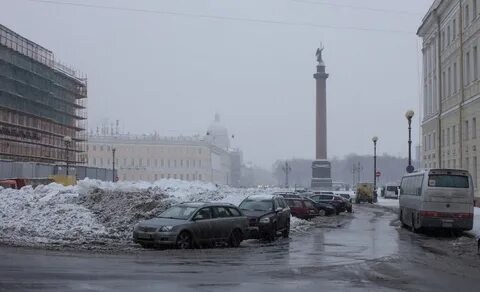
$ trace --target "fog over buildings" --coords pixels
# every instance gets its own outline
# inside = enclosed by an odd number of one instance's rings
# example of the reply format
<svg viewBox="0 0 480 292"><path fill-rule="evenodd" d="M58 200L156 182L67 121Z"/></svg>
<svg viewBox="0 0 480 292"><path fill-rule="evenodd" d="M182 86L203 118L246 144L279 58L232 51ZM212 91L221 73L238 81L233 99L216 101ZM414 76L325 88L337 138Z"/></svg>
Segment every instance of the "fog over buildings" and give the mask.
<svg viewBox="0 0 480 292"><path fill-rule="evenodd" d="M325 47L324 57L330 76L327 86L328 126L328 156L343 156L352 152L366 154L372 151L371 136L379 136L378 153L407 156L405 110L412 108L416 113L414 124L414 144L419 143L421 44L415 33L423 15L431 4L432 0L376 0L362 1L362 8L358 8L358 1L249 0L245 1L194 0L168 1L70 1L68 5L60 1L2 1L0 13L2 24L55 51L57 56L79 67L88 75L89 96L88 103L90 127L119 119L125 127L124 132L141 133L158 132L160 136L204 135L213 115L218 112L230 134L236 135L232 146L242 148L246 160L269 168L276 159L292 157L314 159L314 114L315 84L312 75L315 71L315 51L321 41Z"/></svg>

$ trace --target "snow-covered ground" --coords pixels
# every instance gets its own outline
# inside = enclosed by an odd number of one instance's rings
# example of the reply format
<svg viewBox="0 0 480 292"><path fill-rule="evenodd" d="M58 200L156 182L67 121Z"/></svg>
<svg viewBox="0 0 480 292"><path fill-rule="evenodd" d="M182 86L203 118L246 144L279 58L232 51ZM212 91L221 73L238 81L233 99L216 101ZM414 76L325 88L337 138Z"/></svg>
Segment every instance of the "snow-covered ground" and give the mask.
<svg viewBox="0 0 480 292"><path fill-rule="evenodd" d="M473 228L470 233L474 235L477 239L480 239L480 208L476 207L474 209L474 224Z"/></svg>
<svg viewBox="0 0 480 292"><path fill-rule="evenodd" d="M131 243L132 228L137 222L154 217L173 204L192 201L218 201L231 203L237 205L246 197L253 194L266 194L281 190L276 188L262 189L257 188L245 189L232 188L227 186L218 186L208 183L173 180L161 180L153 183L143 182L123 182L113 183L87 179L78 182L76 186L65 187L54 183L36 188L25 187L20 190L0 189L0 242L29 246L46 245L88 245L95 244L102 245ZM292 232L302 231L312 225L308 221L292 218L291 225Z"/></svg>
<svg viewBox="0 0 480 292"><path fill-rule="evenodd" d="M378 197L378 201L377 204L382 206L394 208L398 208L399 204L399 200L397 199L387 199L380 197Z"/></svg>

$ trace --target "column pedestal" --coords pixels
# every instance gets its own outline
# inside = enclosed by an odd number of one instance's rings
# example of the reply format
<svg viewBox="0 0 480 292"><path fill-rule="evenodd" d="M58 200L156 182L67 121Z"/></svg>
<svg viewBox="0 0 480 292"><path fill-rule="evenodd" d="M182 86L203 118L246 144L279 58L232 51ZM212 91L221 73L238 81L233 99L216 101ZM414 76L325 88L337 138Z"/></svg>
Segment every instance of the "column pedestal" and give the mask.
<svg viewBox="0 0 480 292"><path fill-rule="evenodd" d="M332 190L331 165L328 160L316 160L312 162L312 179L311 186L312 190Z"/></svg>

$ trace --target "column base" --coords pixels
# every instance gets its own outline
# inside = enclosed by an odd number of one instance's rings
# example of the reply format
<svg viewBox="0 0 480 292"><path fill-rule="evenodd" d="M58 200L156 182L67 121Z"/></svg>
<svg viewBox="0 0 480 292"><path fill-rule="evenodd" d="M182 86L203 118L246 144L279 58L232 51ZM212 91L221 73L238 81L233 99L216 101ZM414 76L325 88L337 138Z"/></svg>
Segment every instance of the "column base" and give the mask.
<svg viewBox="0 0 480 292"><path fill-rule="evenodd" d="M333 182L331 176L331 163L327 160L316 160L312 162L312 179L311 186L312 190L332 190L332 184Z"/></svg>

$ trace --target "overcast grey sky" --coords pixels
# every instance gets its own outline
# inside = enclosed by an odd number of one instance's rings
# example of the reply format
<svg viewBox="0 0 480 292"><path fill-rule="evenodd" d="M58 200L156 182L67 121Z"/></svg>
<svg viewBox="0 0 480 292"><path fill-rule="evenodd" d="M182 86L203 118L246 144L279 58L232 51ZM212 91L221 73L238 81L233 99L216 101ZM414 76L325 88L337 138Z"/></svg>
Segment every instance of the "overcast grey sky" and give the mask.
<svg viewBox="0 0 480 292"><path fill-rule="evenodd" d="M106 120L120 119L126 131L138 133L158 131L162 135L181 135L204 134L216 111L221 114L222 121L236 137L233 143L244 151L245 160L269 168L276 159L293 158L314 158L314 127L315 84L312 75L315 70L315 50L322 41L325 47L324 58L330 77L327 84L328 124L328 153L330 157L352 153L367 154L372 152L371 136L379 135L378 152L403 156L407 154L405 110L412 108L419 114L420 60L420 42L415 33L421 19L431 5L432 0L198 0L112 0L68 1L79 4L88 4L246 19L256 19L280 22L316 24L308 26L208 18L166 14L83 7L52 3L64 1L0 0L0 23L55 52L56 57L86 73L89 79L89 123L92 128ZM414 120L414 144L418 143L419 119Z"/></svg>

